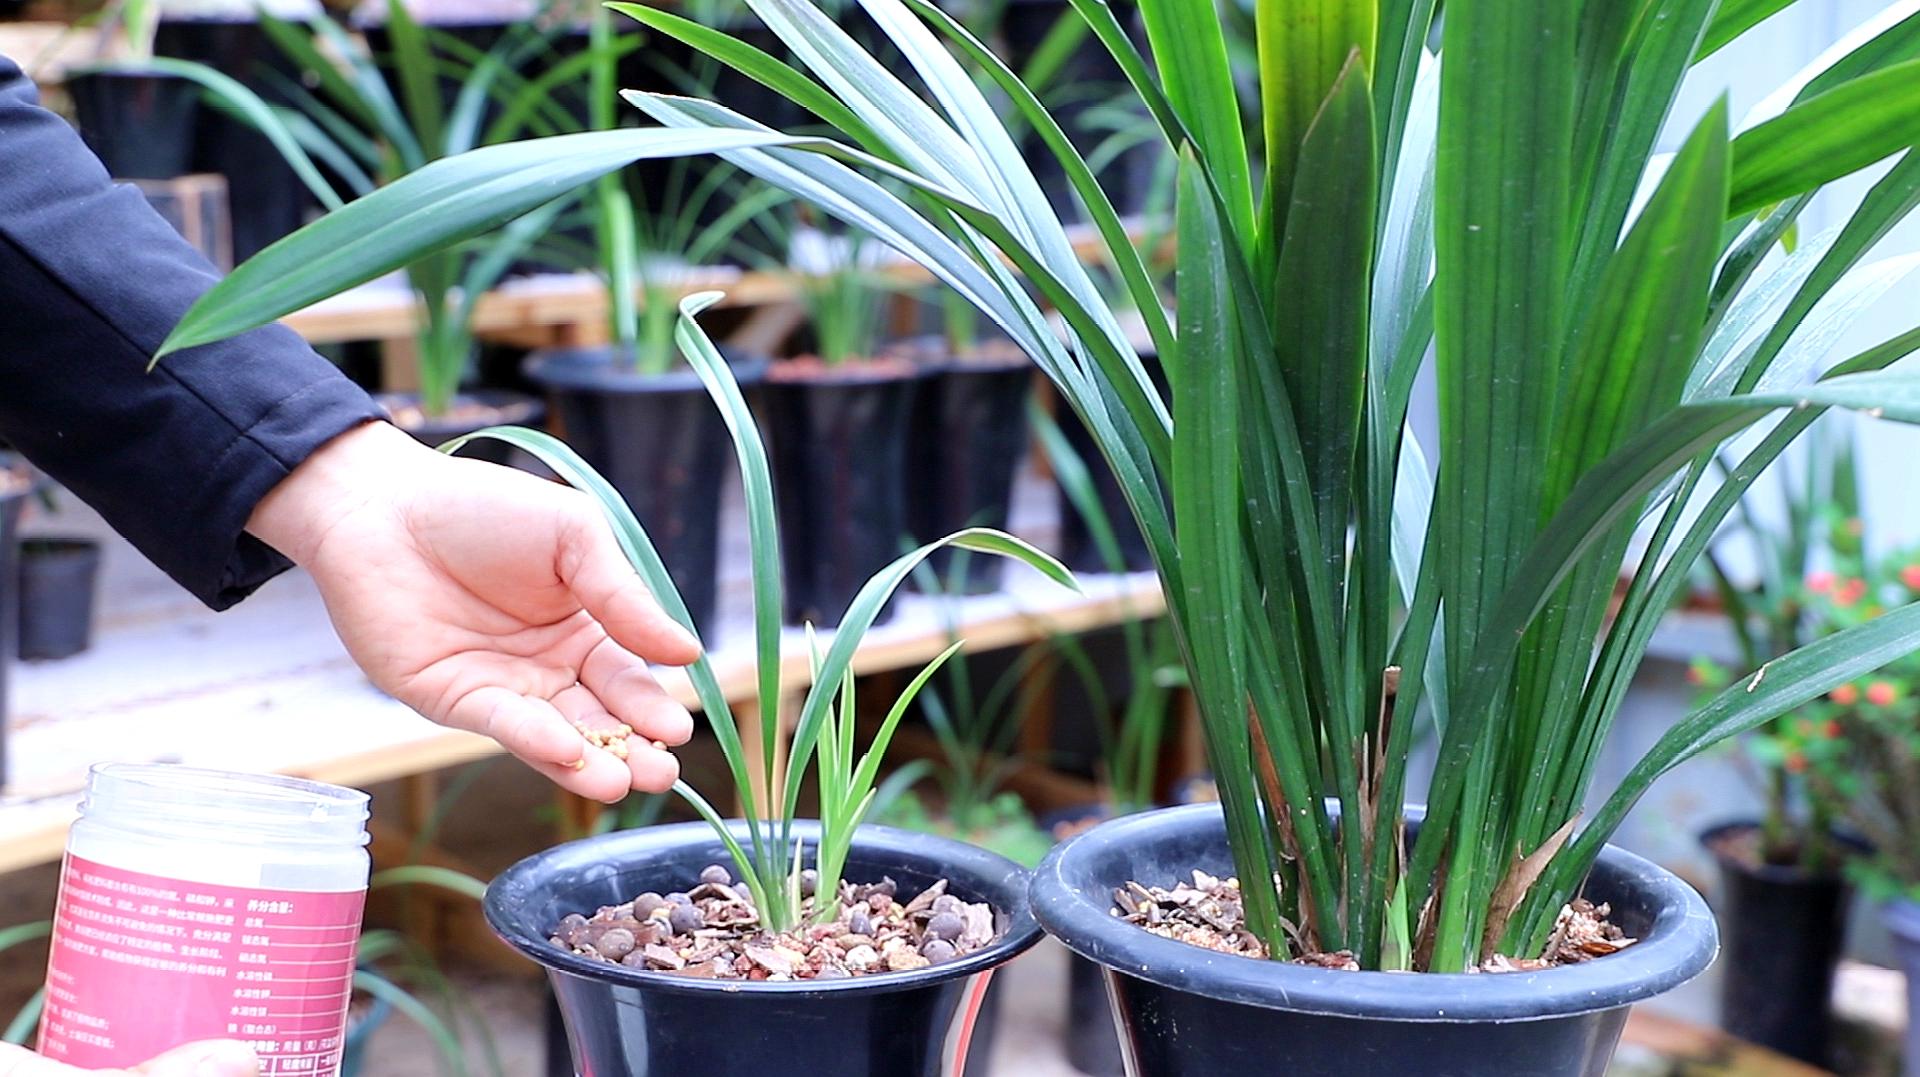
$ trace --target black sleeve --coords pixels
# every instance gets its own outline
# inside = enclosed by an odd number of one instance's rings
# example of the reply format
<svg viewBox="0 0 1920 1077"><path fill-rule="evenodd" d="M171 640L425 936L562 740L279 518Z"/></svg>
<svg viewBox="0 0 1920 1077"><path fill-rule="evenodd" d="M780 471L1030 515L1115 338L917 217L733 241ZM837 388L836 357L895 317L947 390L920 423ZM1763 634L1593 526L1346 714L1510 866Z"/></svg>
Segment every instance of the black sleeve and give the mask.
<svg viewBox="0 0 1920 1077"><path fill-rule="evenodd" d="M371 400L291 331L276 326L170 356L150 374L148 360L191 303L217 280L217 273L130 187L116 186L66 122L38 106L33 86L16 65L0 56L0 436L98 511L145 555L210 607L225 609L288 565L280 555L243 532L257 502L310 453L345 430L382 414Z"/></svg>

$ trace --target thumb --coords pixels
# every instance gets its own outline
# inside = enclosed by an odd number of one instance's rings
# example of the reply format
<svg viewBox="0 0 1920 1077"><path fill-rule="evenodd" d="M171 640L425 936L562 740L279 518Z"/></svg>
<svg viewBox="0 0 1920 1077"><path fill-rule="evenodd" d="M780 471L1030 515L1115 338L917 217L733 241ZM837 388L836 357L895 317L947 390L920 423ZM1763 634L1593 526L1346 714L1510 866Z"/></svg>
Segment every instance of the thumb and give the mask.
<svg viewBox="0 0 1920 1077"><path fill-rule="evenodd" d="M258 1077L260 1066L254 1051L244 1044L236 1041L206 1041L175 1048L135 1068L131 1072L149 1077Z"/></svg>
<svg viewBox="0 0 1920 1077"><path fill-rule="evenodd" d="M695 635L668 615L628 562L607 525L596 511L576 515L562 538L563 548L557 560L563 582L616 643L639 657L657 663L685 666L700 654L700 643Z"/></svg>
<svg viewBox="0 0 1920 1077"><path fill-rule="evenodd" d="M106 1077L110 1074L138 1074L147 1077L257 1077L260 1068L253 1051L240 1043L228 1041L210 1041L177 1048L130 1071L86 1071L46 1058L14 1045L0 1043L0 1077Z"/></svg>

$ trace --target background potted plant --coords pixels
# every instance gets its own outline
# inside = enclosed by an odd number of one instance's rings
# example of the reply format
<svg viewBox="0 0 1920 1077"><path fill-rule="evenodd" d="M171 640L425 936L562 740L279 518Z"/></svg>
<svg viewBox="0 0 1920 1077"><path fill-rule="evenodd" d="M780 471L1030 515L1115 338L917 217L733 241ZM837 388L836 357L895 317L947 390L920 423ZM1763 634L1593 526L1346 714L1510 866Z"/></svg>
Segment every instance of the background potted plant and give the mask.
<svg viewBox="0 0 1920 1077"><path fill-rule="evenodd" d="M1857 847L1834 831L1836 806L1828 797L1811 795L1805 775L1811 746L1822 756L1832 754L1829 718L1802 709L1785 714L1739 738L1744 757L1755 766L1764 809L1760 818L1726 821L1704 832L1701 840L1721 868L1722 886L1716 908L1724 942L1720 1023L1735 1036L1817 1065L1827 1065L1831 1035L1830 1002L1852 894L1841 868ZM1860 566L1862 510L1852 442L1846 431L1824 422L1809 432L1796 471L1785 458L1774 464L1783 515L1772 527L1752 494L1742 499L1733 533L1702 558L1728 621L1743 670L1753 670L1832 630L1808 614L1842 598L1865 604L1835 572ZM1727 689L1735 677L1733 672L1705 658L1695 660L1688 674L1708 695ZM1752 583L1743 583L1728 561L1742 552L1752 555Z"/></svg>
<svg viewBox="0 0 1920 1077"><path fill-rule="evenodd" d="M636 158L712 151L898 247L964 293L1042 367L1097 438L1152 549L1197 699L1222 805L1129 815L1058 847L1034 882L1035 910L1071 948L1106 965L1135 1068L1210 1073L1247 1056L1349 1074L1505 1062L1542 1073L1592 1073L1609 1055L1629 1005L1693 976L1714 950L1705 904L1682 883L1604 842L1642 790L1669 767L1920 645L1920 607L1897 609L1780 658L1678 722L1593 813L1582 813L1594 758L1649 635L1719 523L1762 467L1830 406L1920 419L1920 382L1884 368L1920 345L1912 331L1838 362L1793 330L1914 202L1920 162L1898 160L1829 241L1784 308L1761 312L1758 344L1717 349L1729 303L1773 268L1763 258L1820 186L1909 148L1920 122L1920 65L1889 46L1913 27L1881 24L1785 92L1734 140L1724 104L1709 109L1639 203L1635 200L1687 68L1754 24L1752 7L1716 19L1710 3L1639 21L1606 6L1587 24L1566 6L1451 0L1437 62L1426 57L1432 9L1337 4L1329 26L1264 17L1261 198L1217 19L1166 0L1141 5L1163 83L1101 4L1078 4L1179 153L1177 320L1166 318L1117 215L1065 135L991 52L930 3L862 0L935 97L930 105L807 3L751 3L831 90L657 9L620 9L757 71L847 134L857 148L780 135L701 101L629 94L664 130L549 139L466 154L359 201L238 269L171 340L184 347L206 333L204 318L262 279L274 293L247 297L253 325L379 267L379 259L297 260L409 202L422 226L389 254L468 236ZM980 68L1055 150L1144 317L1173 391L1162 401L974 78L936 34ZM1249 881L1244 889L1196 880L1245 917L1236 948L1368 972L1209 953L1115 917L1115 888L1193 870ZM1437 482L1402 420L1431 337L1440 402ZM1443 727L1423 817L1406 811L1407 745L1422 701ZM1719 485L1706 484L1714 449L1765 417L1779 420ZM1654 553L1636 564L1617 616L1605 619L1635 523L1650 512ZM1595 955L1525 977L1447 974ZM1571 902L1580 892L1610 906L1611 928ZM1056 305L1072 344L1055 335L1035 295Z"/></svg>
<svg viewBox="0 0 1920 1077"><path fill-rule="evenodd" d="M1810 702L1776 732L1784 768L1809 787L1821 817L1838 820L1867 843L1842 847L1848 875L1874 900L1883 904L1884 916L1906 970L1910 1003L1920 1001L1920 834L1920 664L1920 658L1910 654L1832 688L1824 697ZM1902 547L1874 557L1862 550L1852 529L1841 525L1841 535L1828 566L1807 575L1794 594L1807 638L1822 639L1870 623L1886 608L1914 608L1920 593L1920 549ZM1920 1036L1909 1026L1905 1057L1909 1068L1920 1062Z"/></svg>
<svg viewBox="0 0 1920 1077"><path fill-rule="evenodd" d="M72 70L64 81L83 138L113 177L123 179L168 179L188 173L192 168L199 92L194 84L154 65L154 37L159 15L158 0L119 0L102 25L99 48L104 53L116 28L124 34L124 56Z"/></svg>
<svg viewBox="0 0 1920 1077"><path fill-rule="evenodd" d="M303 75L290 56L274 44L255 14L262 7L279 19L296 23L322 11L317 0L277 0L263 5L252 0L159 0L159 18L152 43L156 55L203 64L232 77L277 106L290 106ZM298 227L315 203L305 185L270 140L245 121L204 100L197 112L189 171L220 174L226 178L233 258L241 261Z"/></svg>
<svg viewBox="0 0 1920 1077"><path fill-rule="evenodd" d="M725 480L727 431L698 377L681 362L673 340L679 298L715 265L736 260L742 252L766 249L775 236L764 217L787 197L761 185L747 190L729 165L679 158L654 173L666 183L658 189L617 175L601 179L584 202L594 238L595 265L608 287L609 344L538 350L524 363L527 375L546 390L568 444L612 484L649 531L697 626L714 628L721 489ZM604 131L617 126L615 84L621 54L604 7L593 14L588 127ZM755 385L764 373L765 360L730 356L739 383Z"/></svg>
<svg viewBox="0 0 1920 1077"><path fill-rule="evenodd" d="M907 527L918 542L970 526L1005 527L1010 513L1015 478L1028 444L1025 402L1032 390L1033 376L1028 358L1002 336L981 334L977 311L945 289L938 289L929 305L939 313L941 334L918 340L922 377L907 430L905 499ZM1000 589L1003 564L998 559L969 557L947 550L928 566L949 592L989 593ZM958 562L966 564L963 573L953 570Z"/></svg>
<svg viewBox="0 0 1920 1077"><path fill-rule="evenodd" d="M18 540L17 569L18 632L16 637L18 657L28 660L62 659L81 653L89 647L102 551L98 541L82 537L34 536Z"/></svg>
<svg viewBox="0 0 1920 1077"><path fill-rule="evenodd" d="M517 69L550 49L550 35L521 25L501 33L484 52L416 23L399 0L390 0L384 23L387 53L378 53L325 15L314 14L303 27L261 11L258 23L292 64L316 87L282 86L294 105L277 107L234 79L205 65L175 60L154 61L162 70L193 80L273 143L325 208L344 204L336 187L358 197L440 158L529 131L565 130L569 117L546 97L546 85L521 78ZM460 391L476 352L473 322L476 304L523 256L538 249L566 206L558 202L474 242L428 253L404 268L422 316L412 342L419 390L379 395L398 426L431 444L492 424L536 422L544 409L535 398L499 390ZM583 74L591 57L583 56L555 68L561 78ZM450 72L457 88L448 104L438 72Z"/></svg>
<svg viewBox="0 0 1920 1077"><path fill-rule="evenodd" d="M805 228L796 231L788 259L809 321L811 353L779 361L769 369L764 393L782 526L789 621L836 625L865 578L897 555L908 533L905 505L907 432L921 372L910 360L884 353L880 346L888 324L885 311L899 289L871 257L880 252L858 232L835 236Z"/></svg>

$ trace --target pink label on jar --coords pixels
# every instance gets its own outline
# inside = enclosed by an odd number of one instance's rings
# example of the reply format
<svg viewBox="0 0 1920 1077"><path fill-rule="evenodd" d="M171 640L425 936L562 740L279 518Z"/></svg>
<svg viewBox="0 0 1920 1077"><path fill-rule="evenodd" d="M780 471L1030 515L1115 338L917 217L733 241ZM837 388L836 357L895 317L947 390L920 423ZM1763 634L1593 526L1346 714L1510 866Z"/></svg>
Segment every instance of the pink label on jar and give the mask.
<svg viewBox="0 0 1920 1077"><path fill-rule="evenodd" d="M263 1059L262 1077L332 1077L338 1072L365 891L322 893L207 885L113 868L70 855L64 862L38 1047L44 1055L84 1068L130 1066L188 1041L235 1038L251 1044Z"/></svg>

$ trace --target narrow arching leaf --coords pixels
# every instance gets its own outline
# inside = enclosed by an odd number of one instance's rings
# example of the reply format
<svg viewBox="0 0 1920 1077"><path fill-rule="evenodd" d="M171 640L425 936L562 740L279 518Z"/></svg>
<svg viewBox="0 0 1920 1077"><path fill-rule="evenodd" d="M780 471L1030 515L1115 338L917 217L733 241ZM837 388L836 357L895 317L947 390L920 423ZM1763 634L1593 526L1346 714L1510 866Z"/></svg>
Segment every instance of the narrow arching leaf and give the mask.
<svg viewBox="0 0 1920 1077"><path fill-rule="evenodd" d="M1140 9L1167 97L1192 137L1212 185L1224 199L1226 223L1234 234L1250 239L1254 232L1254 207L1251 176L1239 108L1221 25L1212 0L1141 0Z"/></svg>
<svg viewBox="0 0 1920 1077"><path fill-rule="evenodd" d="M1723 0L1695 53L1695 63L1712 55L1764 20L1792 5L1796 0Z"/></svg>
<svg viewBox="0 0 1920 1077"><path fill-rule="evenodd" d="M1255 6L1260 63L1261 107L1265 135L1266 179L1262 229L1272 242L1284 234L1294 197L1295 171L1309 133L1341 80L1370 80L1378 31L1376 0L1258 0Z"/></svg>
<svg viewBox="0 0 1920 1077"><path fill-rule="evenodd" d="M1794 106L1782 114L1740 135L1734 142L1734 174L1727 215L1738 216L1810 190L1855 171L1920 142L1920 59L1888 67L1846 83Z"/></svg>
<svg viewBox="0 0 1920 1077"><path fill-rule="evenodd" d="M1376 201L1373 171L1375 146L1368 74L1357 53L1351 57L1303 138L1289 186L1296 211L1288 214L1273 287L1274 335L1305 452L1309 479L1318 506L1324 558L1336 574L1345 550L1368 364L1368 323Z"/></svg>
<svg viewBox="0 0 1920 1077"><path fill-rule="evenodd" d="M644 129L589 132L487 147L425 166L280 240L240 266L196 302L169 335L158 356L225 338L266 324L327 297L413 263L423 255L484 232L573 191L597 177L642 159L692 155L751 146L790 145L802 140L767 132Z"/></svg>

